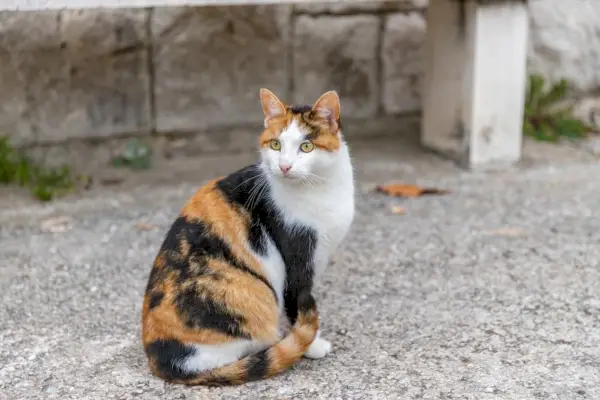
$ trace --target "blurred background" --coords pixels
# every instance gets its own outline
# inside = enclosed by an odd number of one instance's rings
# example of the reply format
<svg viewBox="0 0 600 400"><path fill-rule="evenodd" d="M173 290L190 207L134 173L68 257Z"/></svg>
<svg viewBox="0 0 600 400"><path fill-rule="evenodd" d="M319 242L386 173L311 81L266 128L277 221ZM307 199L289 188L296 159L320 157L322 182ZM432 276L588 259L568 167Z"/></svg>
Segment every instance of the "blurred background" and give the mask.
<svg viewBox="0 0 600 400"><path fill-rule="evenodd" d="M48 165L68 165L79 173L91 173L100 167L152 151L155 158L253 150L262 119L258 99L258 89L266 86L288 102L311 103L325 90L336 89L342 97L343 119L352 125L346 134L367 139L383 135L412 135L419 125L402 130L402 120L419 119L427 0L375 1L362 2L216 7L168 7L164 8L2 12L0 21L0 134L9 137L11 145L28 151L29 156ZM600 101L600 2L595 0L532 0L529 5L531 22L529 44L528 71L552 81L567 79L571 88L565 98L574 101L574 114L585 123L594 122Z"/></svg>

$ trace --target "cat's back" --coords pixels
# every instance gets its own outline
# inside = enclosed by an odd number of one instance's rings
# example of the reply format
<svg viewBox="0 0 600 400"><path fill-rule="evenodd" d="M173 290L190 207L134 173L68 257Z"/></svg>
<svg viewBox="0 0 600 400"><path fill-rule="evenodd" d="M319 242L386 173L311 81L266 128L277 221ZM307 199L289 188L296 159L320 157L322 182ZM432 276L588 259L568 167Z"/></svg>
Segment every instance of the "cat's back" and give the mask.
<svg viewBox="0 0 600 400"><path fill-rule="evenodd" d="M250 217L221 190L219 182L228 181L226 177L210 181L200 188L186 203L168 231L155 259L147 285L142 318L143 341L146 348L152 349L152 345L167 335L182 342L191 341L201 343L225 343L234 338L252 338L272 342L280 335L276 328L278 324L277 299L274 289L266 277L259 260L248 250L246 245L251 223ZM258 316L253 319L246 318L247 315ZM228 295L234 289L236 296Z"/></svg>

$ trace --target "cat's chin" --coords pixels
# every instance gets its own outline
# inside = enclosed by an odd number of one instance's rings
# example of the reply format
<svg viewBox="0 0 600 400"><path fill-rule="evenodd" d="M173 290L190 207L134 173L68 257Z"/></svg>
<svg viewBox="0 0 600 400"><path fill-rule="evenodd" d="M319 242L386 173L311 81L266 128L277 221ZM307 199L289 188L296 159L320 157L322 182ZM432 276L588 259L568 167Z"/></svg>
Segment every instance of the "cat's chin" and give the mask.
<svg viewBox="0 0 600 400"><path fill-rule="evenodd" d="M301 183L302 181L302 176L298 175L289 175L277 174L273 174L273 175L277 180L281 182L296 183Z"/></svg>
<svg viewBox="0 0 600 400"><path fill-rule="evenodd" d="M277 181L283 184L294 185L302 185L305 180L303 179L303 175L298 175L300 174L295 175L287 174L289 175L284 175L281 173L271 173L271 176Z"/></svg>

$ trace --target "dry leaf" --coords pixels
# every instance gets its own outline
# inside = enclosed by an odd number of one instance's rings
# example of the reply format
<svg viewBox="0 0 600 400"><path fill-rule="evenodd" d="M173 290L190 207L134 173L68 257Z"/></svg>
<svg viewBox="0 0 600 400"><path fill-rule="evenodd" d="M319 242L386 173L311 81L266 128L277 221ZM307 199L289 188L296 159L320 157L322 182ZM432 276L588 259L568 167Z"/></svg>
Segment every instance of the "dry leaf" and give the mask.
<svg viewBox="0 0 600 400"><path fill-rule="evenodd" d="M376 186L376 191L386 194L390 196L401 197L418 197L426 195L441 195L445 194L450 193L449 191L440 189L432 188L423 188L415 185L405 184L387 184L383 185Z"/></svg>
<svg viewBox="0 0 600 400"><path fill-rule="evenodd" d="M399 206L393 206L391 210L392 210L392 213L396 214L401 215L405 214L406 210L403 208Z"/></svg>
<svg viewBox="0 0 600 400"><path fill-rule="evenodd" d="M523 229L515 227L505 227L501 228L488 231L486 231L486 234L492 235L507 236L520 236L524 234L525 232Z"/></svg>
<svg viewBox="0 0 600 400"><path fill-rule="evenodd" d="M40 229L44 232L51 233L62 233L72 229L71 220L72 219L66 216L62 216L60 217L52 218L42 221L40 225Z"/></svg>
<svg viewBox="0 0 600 400"><path fill-rule="evenodd" d="M148 231L153 229L157 227L158 226L149 223L139 222L141 223L137 223L135 226L136 229L142 231Z"/></svg>

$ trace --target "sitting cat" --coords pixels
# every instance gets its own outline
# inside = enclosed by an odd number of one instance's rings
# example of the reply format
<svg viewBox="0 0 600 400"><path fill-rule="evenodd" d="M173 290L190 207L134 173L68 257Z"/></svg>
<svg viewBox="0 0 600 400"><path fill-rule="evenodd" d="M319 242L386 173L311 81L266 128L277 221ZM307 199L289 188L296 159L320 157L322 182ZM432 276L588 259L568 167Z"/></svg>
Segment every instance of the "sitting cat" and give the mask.
<svg viewBox="0 0 600 400"><path fill-rule="evenodd" d="M152 373L166 381L191 385L233 385L269 377L284 371L302 357L321 358L331 352L331 344L319 336L319 318L312 292L314 279L327 265L334 251L347 234L354 216L354 191L353 172L348 148L341 134L339 97L333 90L324 94L311 106L286 106L270 91L261 89L260 98L265 116L264 129L259 140L261 161L203 186L191 197L171 227L156 257L149 279L143 304L142 327L143 345Z"/></svg>

